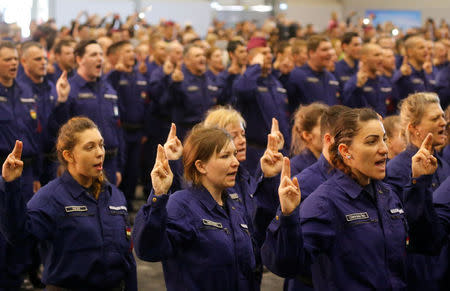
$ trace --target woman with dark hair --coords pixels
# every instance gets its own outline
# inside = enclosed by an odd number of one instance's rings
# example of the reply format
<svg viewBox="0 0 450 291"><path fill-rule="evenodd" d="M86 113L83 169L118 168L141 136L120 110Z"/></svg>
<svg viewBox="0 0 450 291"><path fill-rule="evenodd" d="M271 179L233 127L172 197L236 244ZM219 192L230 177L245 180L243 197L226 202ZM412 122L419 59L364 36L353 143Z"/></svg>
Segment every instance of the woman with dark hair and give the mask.
<svg viewBox="0 0 450 291"><path fill-rule="evenodd" d="M66 170L62 176L52 181L37 192L27 204L18 193L19 180L23 167L21 159L22 142L17 141L14 149L3 165L0 183L0 224L2 233L9 241L38 240L44 265L43 281L48 291L69 290L137 290L136 268L130 241L131 231L129 225L125 198L121 192L104 178L103 163L105 152L103 139L97 127L90 119L82 117L74 117L61 127L56 145L59 160Z"/></svg>
<svg viewBox="0 0 450 291"><path fill-rule="evenodd" d="M301 195L296 178L290 179L290 168L288 158L284 161L279 190L280 210L268 229L266 240L262 248L263 263L273 272L284 277L294 277L310 267L315 290L400 290L406 287L405 256L408 239L406 218L401 202L397 196L387 185L380 181L385 177L385 167L387 156L387 150L383 126L376 113L370 109L353 109L342 114L336 125L336 135L329 151L332 165L336 168L336 173L303 201L299 210ZM436 160L427 149L431 138L428 138L412 161L412 185L418 177L429 174L435 170ZM412 186L411 191L419 190Z"/></svg>

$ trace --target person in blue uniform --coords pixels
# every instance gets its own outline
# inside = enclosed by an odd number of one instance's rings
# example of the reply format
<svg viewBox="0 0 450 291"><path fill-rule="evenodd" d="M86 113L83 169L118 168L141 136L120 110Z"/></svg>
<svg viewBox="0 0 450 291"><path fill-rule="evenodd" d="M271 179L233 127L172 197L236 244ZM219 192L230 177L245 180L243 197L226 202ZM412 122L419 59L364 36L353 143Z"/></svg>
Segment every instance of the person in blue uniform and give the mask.
<svg viewBox="0 0 450 291"><path fill-rule="evenodd" d="M385 180L398 195L400 199L404 200L403 193L403 189L408 183L411 176L411 157L415 155L428 133L433 133L433 148L446 144L446 121L439 102L439 97L433 93L416 93L403 100L400 110L401 123L407 137L408 143L404 151L388 162ZM421 254L408 254L408 287L413 290L419 290L425 288L431 290L439 290L438 285L446 270L446 264L441 264L441 259L447 260L445 249L440 258L436 256L425 256ZM450 167L439 155L435 155L438 165L437 169L432 176L432 182L431 187L433 191L450 175Z"/></svg>
<svg viewBox="0 0 450 291"><path fill-rule="evenodd" d="M315 290L385 290L402 290L406 288L406 259L405 254L408 242L406 216L401 202L395 193L390 190L389 186L380 181L385 175L385 165L387 154L383 126L376 113L370 109L352 109L342 114L338 121L334 142L330 148L330 158L337 172L300 204L301 196L297 179L290 180L289 161L286 157L282 171L279 190L280 208L276 217L268 228L267 237L262 249L263 263L276 274L288 277L294 276L310 266ZM423 165L418 159L413 159L413 179L430 173L432 169ZM424 191L421 187L410 191ZM429 154L425 159L431 158Z"/></svg>
<svg viewBox="0 0 450 291"><path fill-rule="evenodd" d="M342 98L342 103L347 106L354 108L368 107L374 110L383 117L387 115L387 111L386 100L393 100L396 102L397 98L394 94L390 81L382 76L377 75L382 65L382 50L380 46L376 44L365 44L361 50L361 58L359 68L356 74L351 77L345 85Z"/></svg>
<svg viewBox="0 0 450 291"><path fill-rule="evenodd" d="M272 55L271 50L262 39L257 39L250 40L248 45L250 65L246 69L244 73L236 79L233 85L233 90L236 94L237 102L236 109L240 111L247 124L247 158L244 165L251 174L253 174L266 147L266 134L271 130L272 118L278 119L278 129L285 141L284 146L279 149L287 153L290 144L290 140L288 116L288 105L286 91L276 77L271 74L272 66Z"/></svg>
<svg viewBox="0 0 450 291"><path fill-rule="evenodd" d="M217 79L219 74L225 69L223 59L223 53L222 49L216 47L212 47L206 51L205 55L207 62L207 69L206 73L205 73L208 78L211 79L213 84L217 85Z"/></svg>
<svg viewBox="0 0 450 291"><path fill-rule="evenodd" d="M53 49L54 56L56 61L53 65L52 68L48 68L47 78L55 84L60 77L63 71L67 72L69 79L73 75L76 63L75 64L74 49L76 43L75 41L66 39L62 39L56 43Z"/></svg>
<svg viewBox="0 0 450 291"><path fill-rule="evenodd" d="M141 148L144 124L144 115L148 101L148 94L149 88L148 83L144 75L139 72L137 68L133 68L135 61L135 55L133 47L129 41L122 41L117 43L120 57L115 68L107 74L106 79L117 92L120 117L125 143L125 163L123 169L123 179L120 187L127 199L128 209L132 209L131 201L135 196L135 191L139 174L139 169L138 165L140 160Z"/></svg>
<svg viewBox="0 0 450 291"><path fill-rule="evenodd" d="M450 104L450 62L446 67L441 69L439 73L437 74L436 83L436 92L439 96L442 108L447 108Z"/></svg>
<svg viewBox="0 0 450 291"><path fill-rule="evenodd" d="M23 149L23 159L24 165L22 177L20 184L20 192L16 194L26 201L32 197L35 190L39 189L40 185L39 179L40 177L41 146L38 131L39 118L37 108L37 103L33 95L27 95L25 89L17 82L16 77L18 69L18 55L15 45L10 42L4 41L0 43L0 162L3 163L7 157L16 139L22 140L26 143ZM29 259L28 249L30 245L24 242L15 245L8 243L4 237L0 235L0 287L5 288L18 289L22 281L21 274L24 270Z"/></svg>
<svg viewBox="0 0 450 291"><path fill-rule="evenodd" d="M394 74L392 81L398 93L400 99L406 98L409 94L417 92L434 92L436 89L436 84L435 75L432 67L431 58L426 47L424 39L418 36L414 36L407 39L405 43L405 48L406 54L403 58L403 62L399 69Z"/></svg>
<svg viewBox="0 0 450 291"><path fill-rule="evenodd" d="M120 127L120 117L118 97L116 92L103 76L101 78L101 73L103 61L103 53L99 44L94 40L87 40L79 43L75 49L75 54L78 67L77 71L65 86L71 89L67 97L56 105L55 115L59 123L63 124L69 119L74 116L85 116L91 118L98 126L103 134L105 141L105 159L104 166L107 178L112 184L119 185L122 179L122 171L124 163L124 142L122 129Z"/></svg>
<svg viewBox="0 0 450 291"><path fill-rule="evenodd" d="M388 147L388 162L406 149L407 140L406 139L405 133L401 125L401 119L399 115L393 115L387 117L383 119L383 125L385 129L386 133L386 143Z"/></svg>
<svg viewBox="0 0 450 291"><path fill-rule="evenodd" d="M146 67L145 74L144 74L149 82L150 81L151 75L155 69L162 66L164 63L167 57L167 44L164 40L157 38L150 43L151 61L149 56L145 60Z"/></svg>
<svg viewBox="0 0 450 291"><path fill-rule="evenodd" d="M136 254L140 259L148 261L162 261L167 290L257 290L255 275L255 256L248 222L241 212L240 202L235 200L226 189L235 186L235 180L239 165L236 155L236 149L230 135L220 128L194 127L185 140L183 152L184 175L193 186L169 195L168 191L171 185L173 176L163 147L159 145L155 165L151 173L153 189L147 204L140 209L136 217L132 236Z"/></svg>
<svg viewBox="0 0 450 291"><path fill-rule="evenodd" d="M394 74L396 70L395 60L395 56L393 50L388 48L382 48L382 64L380 70L381 75L386 79L392 84L392 79ZM392 97L388 97L386 101L386 105L387 115L397 114L398 108L398 101L393 98L394 96L398 98L397 94L395 92ZM392 86L394 91L396 88Z"/></svg>
<svg viewBox="0 0 450 291"><path fill-rule="evenodd" d="M293 123L291 137L291 173L293 177L298 174L311 165L316 162L322 150L322 141L320 131L320 121L321 117L327 110L329 106L319 103L313 103L308 105L299 107L294 114L293 119Z"/></svg>
<svg viewBox="0 0 450 291"><path fill-rule="evenodd" d="M319 120L320 128L320 136L323 145L321 153L317 161L297 174L293 174L292 167L292 158L291 161L291 176L298 179L302 196L301 197L302 201L304 200L323 183L334 175L335 170L331 165L329 149L334 140L335 133L335 126L338 119L341 114L351 108L341 105L335 105L326 109ZM310 273L305 272L295 278L285 280L284 287L284 291L307 290L313 290L313 285Z"/></svg>
<svg viewBox="0 0 450 291"><path fill-rule="evenodd" d="M4 163L0 183L1 232L10 242L19 242L24 240L40 242L40 249L44 265L43 281L46 285L46 290L137 290L136 268L130 240L131 232L128 222L128 216L125 197L116 187L105 180L102 172L102 168L105 152L103 138L95 124L87 118L74 117L61 127L57 143L58 158L65 168L63 175L41 188L27 204L20 194L20 182L23 165L21 158L23 145L21 141L17 141L13 150Z"/></svg>
<svg viewBox="0 0 450 291"><path fill-rule="evenodd" d="M330 106L340 103L339 82L331 73L326 70L332 57L331 52L332 44L325 36L312 36L307 42L308 59L307 63L301 67L294 68L291 72L286 87L289 99L289 109L291 113L300 105L306 105L315 102L321 102Z"/></svg>
<svg viewBox="0 0 450 291"><path fill-rule="evenodd" d="M350 78L358 72L358 66L359 60L361 56L362 40L358 33L354 32L346 32L343 36L341 40L342 51L344 52L344 58L337 62L336 63L334 75L339 82L341 95L342 95L346 82L350 80Z"/></svg>

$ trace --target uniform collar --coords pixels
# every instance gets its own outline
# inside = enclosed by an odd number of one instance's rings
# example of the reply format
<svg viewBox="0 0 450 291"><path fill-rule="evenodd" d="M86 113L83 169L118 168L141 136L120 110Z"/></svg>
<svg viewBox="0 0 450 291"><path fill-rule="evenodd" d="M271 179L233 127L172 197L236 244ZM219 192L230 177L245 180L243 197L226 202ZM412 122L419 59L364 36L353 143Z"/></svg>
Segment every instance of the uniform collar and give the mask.
<svg viewBox="0 0 450 291"><path fill-rule="evenodd" d="M82 194L86 192L85 188L80 185L70 174L70 173L66 170L61 177L61 179L63 182L66 188L75 199L79 198ZM111 193L111 185L107 182L106 182L103 188L102 192L106 192Z"/></svg>
<svg viewBox="0 0 450 291"><path fill-rule="evenodd" d="M80 88L86 86L86 85L96 83L100 81L101 79L102 78L97 78L95 82L89 82L87 81L79 75L77 71L75 71L72 78L70 80L76 83Z"/></svg>
<svg viewBox="0 0 450 291"><path fill-rule="evenodd" d="M34 83L29 76L28 77L25 73L19 77L18 80L20 83L24 83L32 88L41 88L48 87L48 79L45 75L42 83Z"/></svg>
<svg viewBox="0 0 450 291"><path fill-rule="evenodd" d="M334 169L329 163L326 159L323 154L321 154L318 160L319 165L321 170L322 170L326 173L328 173Z"/></svg>
<svg viewBox="0 0 450 291"><path fill-rule="evenodd" d="M355 200L361 193L366 192L362 186L360 185L353 179L338 169L336 169L335 180L336 184L350 197ZM380 181L371 179L371 183L373 183L374 189L377 192L374 194L380 194L387 193L389 190Z"/></svg>
<svg viewBox="0 0 450 291"><path fill-rule="evenodd" d="M219 205L214 199L207 189L206 188L202 186L197 186L199 187L191 187L190 192L197 196L200 202L201 203L210 211L219 206ZM228 190L225 190L227 194L228 194Z"/></svg>

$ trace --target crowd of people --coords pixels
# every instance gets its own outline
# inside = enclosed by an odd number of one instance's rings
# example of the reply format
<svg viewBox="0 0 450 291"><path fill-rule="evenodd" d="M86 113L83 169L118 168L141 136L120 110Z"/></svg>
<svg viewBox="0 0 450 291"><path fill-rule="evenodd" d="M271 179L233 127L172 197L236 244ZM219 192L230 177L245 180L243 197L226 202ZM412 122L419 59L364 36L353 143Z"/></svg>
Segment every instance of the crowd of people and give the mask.
<svg viewBox="0 0 450 291"><path fill-rule="evenodd" d="M70 27L57 28L52 20L40 25L30 24L31 39L23 39L5 24L0 24L0 158L2 165L0 195L0 290L18 290L26 274L35 286L53 290L137 290L136 265L132 251L142 260L162 262L167 290L259 290L264 267L285 278L284 290L446 290L450 289L448 244L450 207L450 150L448 137L450 116L450 44L448 24L427 20L426 25L393 35L393 23L374 27L370 21L353 20L353 13L341 22L334 12L325 31L316 32L313 25L290 21L283 16L267 19L260 28L248 20L231 26L215 20L203 39L190 25L184 27L164 19L157 25L149 25L135 13L122 22L116 14L102 18L82 12ZM141 209L132 209L137 184L142 182L148 201ZM132 226L128 213L138 210ZM44 264L42 279L37 270Z"/></svg>

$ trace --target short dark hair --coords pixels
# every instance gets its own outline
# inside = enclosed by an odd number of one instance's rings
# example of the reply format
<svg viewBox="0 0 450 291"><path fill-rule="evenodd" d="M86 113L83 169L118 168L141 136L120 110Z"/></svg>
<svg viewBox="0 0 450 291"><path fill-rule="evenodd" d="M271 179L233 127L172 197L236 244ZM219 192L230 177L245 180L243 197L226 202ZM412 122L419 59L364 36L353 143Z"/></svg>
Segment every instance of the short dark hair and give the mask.
<svg viewBox="0 0 450 291"><path fill-rule="evenodd" d="M313 51L315 52L319 46L321 42L328 42L330 41L327 36L321 35L312 35L307 41L307 51Z"/></svg>
<svg viewBox="0 0 450 291"><path fill-rule="evenodd" d="M346 32L342 37L341 41L341 45L347 44L346 45L350 44L353 38L356 37L360 37L358 33L354 32Z"/></svg>
<svg viewBox="0 0 450 291"><path fill-rule="evenodd" d="M40 49L43 49L43 47L40 43L33 41L25 41L27 42L23 42L21 46L21 55L24 55L28 49L33 48L31 47L36 47Z"/></svg>
<svg viewBox="0 0 450 291"><path fill-rule="evenodd" d="M15 49L15 50L17 49L13 42L9 41L0 41L0 50L4 48Z"/></svg>
<svg viewBox="0 0 450 291"><path fill-rule="evenodd" d="M119 41L110 45L107 49L106 55L108 56L117 52L120 51L121 48L126 45L131 44L131 42L127 40L121 40L123 41Z"/></svg>
<svg viewBox="0 0 450 291"><path fill-rule="evenodd" d="M54 49L54 53L60 55L62 51L62 47L68 47L72 46L73 43L75 43L75 41L70 39L63 39L59 41L55 44L53 51Z"/></svg>
<svg viewBox="0 0 450 291"><path fill-rule="evenodd" d="M335 131L336 122L341 114L347 111L352 109L348 107L343 105L334 105L330 107L321 115L320 124L320 128L322 138L326 133L330 133L333 137L334 136L336 132Z"/></svg>
<svg viewBox="0 0 450 291"><path fill-rule="evenodd" d="M92 39L88 40L84 40L79 42L76 46L74 50L74 53L75 57L83 57L86 51L86 47L89 45L94 44L98 44L96 40Z"/></svg>
<svg viewBox="0 0 450 291"><path fill-rule="evenodd" d="M230 53L234 53L235 51L238 47L239 46L245 46L243 42L239 40L231 40L230 42L229 40L227 47L227 51Z"/></svg>

